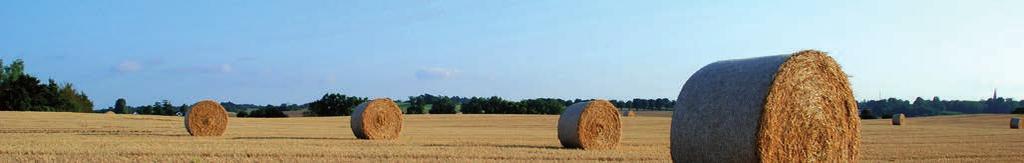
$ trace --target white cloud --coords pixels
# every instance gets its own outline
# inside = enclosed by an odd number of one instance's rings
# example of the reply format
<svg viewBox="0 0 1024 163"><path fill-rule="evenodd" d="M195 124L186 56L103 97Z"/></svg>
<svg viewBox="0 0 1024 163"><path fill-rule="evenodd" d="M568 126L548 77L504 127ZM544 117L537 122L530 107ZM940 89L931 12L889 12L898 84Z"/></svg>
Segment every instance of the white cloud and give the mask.
<svg viewBox="0 0 1024 163"><path fill-rule="evenodd" d="M232 73L235 71L234 67L230 64L207 64L203 65L193 65L184 67L180 67L169 70L177 73L188 73L211 74L223 74Z"/></svg>
<svg viewBox="0 0 1024 163"><path fill-rule="evenodd" d="M453 69L439 68L435 67L433 68L429 68L421 69L415 72L415 77L420 80L441 80L450 79L454 74L458 72L458 71Z"/></svg>
<svg viewBox="0 0 1024 163"><path fill-rule="evenodd" d="M220 67L220 72L223 73L229 73L233 72L233 68L232 65L228 64L222 64Z"/></svg>
<svg viewBox="0 0 1024 163"><path fill-rule="evenodd" d="M122 61L122 62L118 64L115 68L116 71L122 73L126 73L137 72L141 70L142 69L142 65L139 62L135 61Z"/></svg>

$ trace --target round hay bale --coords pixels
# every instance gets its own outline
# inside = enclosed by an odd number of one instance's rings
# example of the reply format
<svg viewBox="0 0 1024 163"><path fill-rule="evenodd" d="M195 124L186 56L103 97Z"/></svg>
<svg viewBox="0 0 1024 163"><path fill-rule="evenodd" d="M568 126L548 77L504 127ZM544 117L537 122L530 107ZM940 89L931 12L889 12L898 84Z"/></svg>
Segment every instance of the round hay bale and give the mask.
<svg viewBox="0 0 1024 163"><path fill-rule="evenodd" d="M116 114L116 113L112 111L108 111L104 113L108 115L112 115Z"/></svg>
<svg viewBox="0 0 1024 163"><path fill-rule="evenodd" d="M904 125L906 122L906 118L904 114L900 113L898 114L894 114L892 117L892 125Z"/></svg>
<svg viewBox="0 0 1024 163"><path fill-rule="evenodd" d="M185 114L184 120L186 128L190 135L195 136L221 136L226 130L228 122L228 115L225 109L218 102L211 100L202 100L202 101L195 103Z"/></svg>
<svg viewBox="0 0 1024 163"><path fill-rule="evenodd" d="M1013 129L1019 129L1021 124L1021 118L1015 117L1013 118L1011 118L1010 124L1010 128Z"/></svg>
<svg viewBox="0 0 1024 163"><path fill-rule="evenodd" d="M857 162L860 140L860 122L857 110L857 102L854 98L847 76L836 62L824 52L807 50L792 54L715 62L702 68L690 77L681 90L675 106L671 125L670 146L673 162Z"/></svg>
<svg viewBox="0 0 1024 163"><path fill-rule="evenodd" d="M618 146L621 138L621 125L619 116L620 114L617 108L613 104L606 100L592 100L592 101L576 103L568 107L560 116L558 123L558 137L562 145L567 148L580 148L586 150L591 150L612 149Z"/></svg>
<svg viewBox="0 0 1024 163"><path fill-rule="evenodd" d="M397 139L399 136L403 126L403 115L400 108L390 99L384 98L380 98L365 102L357 106L351 116L351 128L356 137L360 139L369 139L373 140L380 139Z"/></svg>

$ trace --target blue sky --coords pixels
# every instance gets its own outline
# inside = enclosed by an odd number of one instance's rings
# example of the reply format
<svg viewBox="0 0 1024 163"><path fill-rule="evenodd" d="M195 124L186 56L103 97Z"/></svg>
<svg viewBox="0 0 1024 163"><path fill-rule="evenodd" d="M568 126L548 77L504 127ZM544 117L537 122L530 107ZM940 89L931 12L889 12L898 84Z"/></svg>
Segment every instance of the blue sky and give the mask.
<svg viewBox="0 0 1024 163"><path fill-rule="evenodd" d="M305 103L319 98L325 92L339 92L356 96L400 98L424 93L465 96L499 96L515 99L544 97L625 99L638 98L675 98L686 79L701 66L719 60L791 53L805 48L827 51L844 66L859 100L893 97L908 99L919 96L974 100L991 96L992 89L998 88L1001 95L1020 99L1024 94L1024 75L1021 70L1024 54L1024 0L937 1L933 0L798 1L358 1L6 1L0 2L0 57L8 63L17 57L26 60L30 74L73 83L97 103L97 109L111 106L117 97L127 98L130 105L145 105L165 98L178 105L204 99L260 104Z"/></svg>

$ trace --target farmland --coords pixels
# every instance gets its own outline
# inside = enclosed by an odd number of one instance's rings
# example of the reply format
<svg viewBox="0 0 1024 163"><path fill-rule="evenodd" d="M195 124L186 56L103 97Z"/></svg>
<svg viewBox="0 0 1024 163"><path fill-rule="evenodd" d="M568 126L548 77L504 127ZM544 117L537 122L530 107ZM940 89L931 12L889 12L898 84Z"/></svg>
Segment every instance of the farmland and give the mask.
<svg viewBox="0 0 1024 163"><path fill-rule="evenodd" d="M668 139L671 112L640 112L640 117L623 118L623 141L617 150L589 151L561 148L556 135L557 115L407 115L401 139L390 141L375 141L357 140L350 131L348 117L260 118L231 118L227 133L220 137L191 137L184 131L181 117L165 116L93 114L86 113L4 112L0 112L0 162L21 161L48 161L123 162L144 160L161 161L286 161L291 162L314 161L583 161L670 162ZM892 126L884 119L862 121L862 135L861 160L867 162L902 161L982 161L1015 162L1024 161L1024 130L1008 130L1009 115L963 115L919 118L910 118L906 126Z"/></svg>

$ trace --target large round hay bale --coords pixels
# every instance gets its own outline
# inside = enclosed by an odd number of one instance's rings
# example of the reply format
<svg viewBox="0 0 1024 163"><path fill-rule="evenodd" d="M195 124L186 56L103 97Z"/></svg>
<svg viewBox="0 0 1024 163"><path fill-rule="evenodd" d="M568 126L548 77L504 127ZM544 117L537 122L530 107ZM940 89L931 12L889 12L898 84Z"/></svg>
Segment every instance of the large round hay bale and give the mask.
<svg viewBox="0 0 1024 163"><path fill-rule="evenodd" d="M383 98L365 102L357 106L351 116L351 128L356 137L360 139L397 139L399 136L403 126L403 115L399 107L391 99Z"/></svg>
<svg viewBox="0 0 1024 163"><path fill-rule="evenodd" d="M892 117L892 125L904 125L906 122L906 118L904 114L900 113L898 114L894 114Z"/></svg>
<svg viewBox="0 0 1024 163"><path fill-rule="evenodd" d="M1010 128L1013 129L1019 129L1021 124L1021 118L1015 117L1013 118L1011 118L1010 124Z"/></svg>
<svg viewBox="0 0 1024 163"><path fill-rule="evenodd" d="M606 100L592 100L592 101L576 103L568 107L560 116L558 123L558 137L562 145L567 148L579 148L587 150L596 149L596 150L605 149L612 149L618 146L621 138L621 125L619 116L620 114L617 108L613 104Z"/></svg>
<svg viewBox="0 0 1024 163"><path fill-rule="evenodd" d="M187 111L184 118L185 126L190 135L195 136L221 136L226 130L228 122L228 115L224 107L217 102L212 100L203 100L196 103Z"/></svg>
<svg viewBox="0 0 1024 163"><path fill-rule="evenodd" d="M687 80L678 97L671 125L670 146L672 159L676 162L856 162L860 143L860 132L857 108L857 102L854 98L846 75L835 61L824 52L808 50L792 54L715 62L700 69Z"/></svg>

